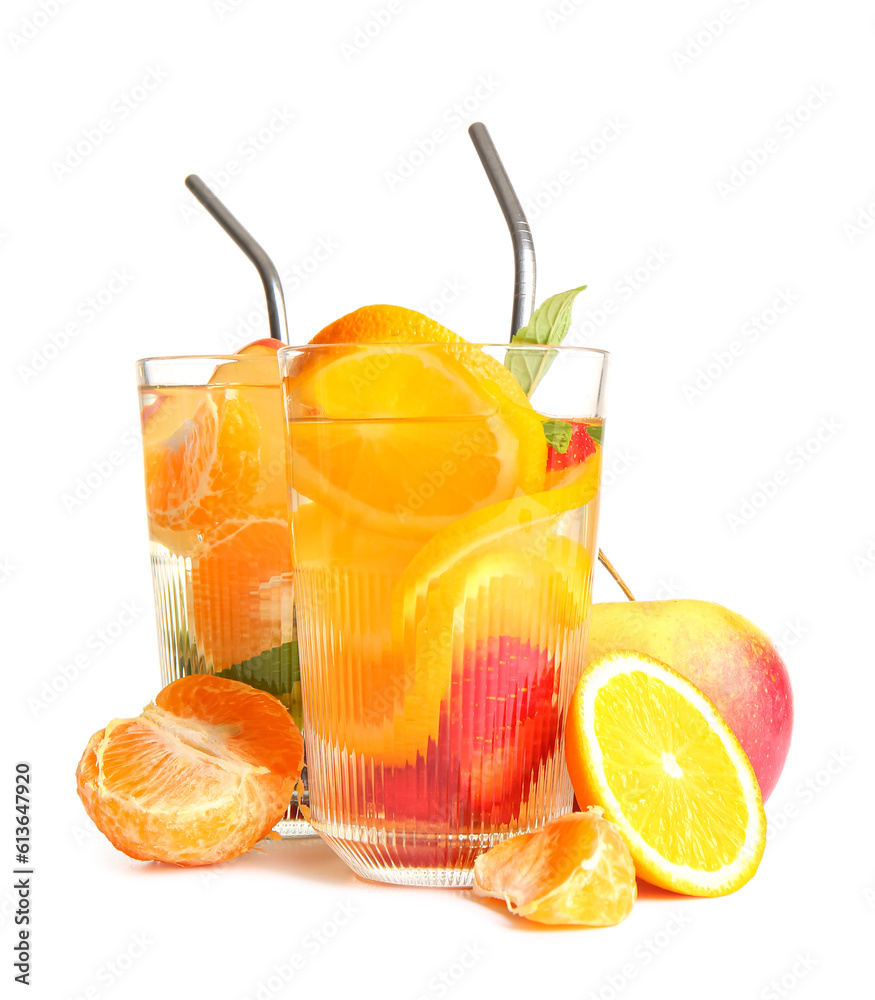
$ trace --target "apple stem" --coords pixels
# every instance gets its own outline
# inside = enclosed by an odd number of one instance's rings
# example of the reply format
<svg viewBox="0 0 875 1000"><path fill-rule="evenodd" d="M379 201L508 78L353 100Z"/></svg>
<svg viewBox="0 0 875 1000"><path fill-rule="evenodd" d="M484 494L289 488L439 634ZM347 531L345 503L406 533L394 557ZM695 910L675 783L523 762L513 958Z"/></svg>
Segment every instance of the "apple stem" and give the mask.
<svg viewBox="0 0 875 1000"><path fill-rule="evenodd" d="M635 599L629 588L618 573L610 561L600 548L598 555L599 560L622 590L624 594L630 601L634 601Z"/></svg>

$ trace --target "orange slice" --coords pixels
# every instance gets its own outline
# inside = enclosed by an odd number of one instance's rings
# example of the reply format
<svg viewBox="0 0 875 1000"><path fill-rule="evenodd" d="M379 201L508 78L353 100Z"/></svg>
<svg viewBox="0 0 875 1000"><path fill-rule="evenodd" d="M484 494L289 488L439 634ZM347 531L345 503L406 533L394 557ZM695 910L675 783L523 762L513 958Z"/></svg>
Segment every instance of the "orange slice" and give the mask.
<svg viewBox="0 0 875 1000"><path fill-rule="evenodd" d="M259 483L261 428L254 406L246 400L205 395L192 416L186 420L166 439L148 446L144 453L148 513L158 527L184 531L217 523L226 516L232 515L255 494Z"/></svg>
<svg viewBox="0 0 875 1000"><path fill-rule="evenodd" d="M430 739L438 738L441 706L463 651L459 638L473 644L494 634L518 638L536 648L572 649L571 637L584 623L592 564L587 550L570 539L555 533L562 515L591 501L598 490L600 451L578 467L575 482L563 488L509 500L456 521L426 543L394 581L390 597L383 578L330 577L304 572L300 599L316 618L332 614L329 609L353 588L370 587L369 619L346 631L355 637L343 640L322 628L323 640L331 644L323 653L338 673L337 682L321 685L319 710L336 721L340 742L351 752L373 755L389 766L402 766L425 754ZM340 676L361 676L360 668L352 669L360 649L367 648L368 683L357 686L357 695L347 707ZM340 604L334 613L344 620Z"/></svg>
<svg viewBox="0 0 875 1000"><path fill-rule="evenodd" d="M242 683L205 675L191 675L170 683L136 719L116 719L91 738L77 768L77 791L90 817L116 848L133 858L192 866L227 860L245 852L267 834L284 813L303 766L303 740L285 708L276 698Z"/></svg>
<svg viewBox="0 0 875 1000"><path fill-rule="evenodd" d="M287 520L278 518L230 520L208 533L192 554L191 585L191 602L198 652L205 657L207 669L219 672L291 640L292 603L293 599L291 545Z"/></svg>
<svg viewBox="0 0 875 1000"><path fill-rule="evenodd" d="M353 347L326 348L324 357L304 367L294 378L296 406L291 436L291 483L299 493L332 509L337 515L373 531L424 539L471 511L497 504L521 492L533 492L542 488L546 459L546 442L538 414L530 407L513 403L492 383L480 382L463 364L440 349L423 346L376 355Z"/></svg>
<svg viewBox="0 0 875 1000"><path fill-rule="evenodd" d="M608 926L618 924L630 914L637 894L634 865L628 847L616 827L603 818L601 809L594 807L586 811L560 816L534 832L514 837L498 843L476 859L474 866L474 895L503 899L511 912L539 923Z"/></svg>
<svg viewBox="0 0 875 1000"><path fill-rule="evenodd" d="M317 567L354 567L399 574L420 548L418 540L396 535L387 535L369 531L356 524L344 520L323 504L309 502L301 505L292 515L292 523L296 564Z"/></svg>
<svg viewBox="0 0 875 1000"><path fill-rule="evenodd" d="M748 881L757 869L765 844L765 817L757 779L743 749L710 700L696 687L671 668L643 654L631 651L614 651L592 661L582 675L569 710L566 735L566 761L579 804L599 804L626 839L639 875L652 884L689 895L714 896L732 892Z"/></svg>
<svg viewBox="0 0 875 1000"><path fill-rule="evenodd" d="M467 343L465 339L424 314L403 307L388 305L372 305L359 308L328 325L311 339L310 344L376 343ZM528 397L511 372L485 349L465 350L458 357L476 377L494 382L509 400L523 406L529 406Z"/></svg>

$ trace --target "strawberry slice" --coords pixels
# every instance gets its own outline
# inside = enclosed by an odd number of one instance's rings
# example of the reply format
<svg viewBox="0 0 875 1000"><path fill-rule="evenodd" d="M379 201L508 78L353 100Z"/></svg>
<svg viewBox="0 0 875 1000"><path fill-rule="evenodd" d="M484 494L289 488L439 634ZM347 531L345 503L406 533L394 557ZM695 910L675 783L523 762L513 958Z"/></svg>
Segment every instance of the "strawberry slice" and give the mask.
<svg viewBox="0 0 875 1000"><path fill-rule="evenodd" d="M568 447L564 453L558 451L551 446L548 446L547 475L546 487L549 489L556 485L568 468L577 466L585 461L588 457L596 452L596 445L589 433L585 423L573 422L573 430Z"/></svg>

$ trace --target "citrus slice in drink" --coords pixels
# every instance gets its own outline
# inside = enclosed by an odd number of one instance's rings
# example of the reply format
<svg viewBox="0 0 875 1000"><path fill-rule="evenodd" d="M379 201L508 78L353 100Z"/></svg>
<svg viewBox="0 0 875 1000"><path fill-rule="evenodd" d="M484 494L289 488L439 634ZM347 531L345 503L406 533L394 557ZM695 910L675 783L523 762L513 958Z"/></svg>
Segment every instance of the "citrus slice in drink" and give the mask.
<svg viewBox="0 0 875 1000"><path fill-rule="evenodd" d="M90 817L116 848L133 858L192 866L224 861L242 854L268 833L283 815L302 769L304 740L283 705L273 696L236 681L204 675L191 675L172 682L137 718L115 719L91 738L77 768L77 791Z"/></svg>
<svg viewBox="0 0 875 1000"><path fill-rule="evenodd" d="M191 583L191 605L198 651L205 659L208 668L218 673L291 640L293 591L291 548L288 524L284 518L232 519L207 532L192 554Z"/></svg>
<svg viewBox="0 0 875 1000"><path fill-rule="evenodd" d="M390 305L372 305L359 308L328 325L311 339L310 344L385 343L431 343L466 344L465 339L424 314L402 307ZM471 349L458 354L460 359L477 378L494 382L509 400L523 406L529 406L527 395L511 372L485 349Z"/></svg>
<svg viewBox="0 0 875 1000"><path fill-rule="evenodd" d="M504 900L510 912L539 923L605 926L618 924L630 914L637 895L635 869L628 847L614 824L604 819L600 809L592 807L586 811L560 816L534 832L513 837L496 844L476 859L474 866L474 895Z"/></svg>
<svg viewBox="0 0 875 1000"><path fill-rule="evenodd" d="M214 524L236 512L255 495L258 485L260 464L261 426L253 405L244 399L205 395L192 416L183 421L169 437L145 447L144 457L148 513L154 524L161 528L184 531Z"/></svg>
<svg viewBox="0 0 875 1000"><path fill-rule="evenodd" d="M238 350L234 361L217 366L209 384L221 387L225 397L238 399L256 415L260 426L259 472L255 493L250 497L240 496L240 506L245 512L263 516L286 517L288 508L287 465L279 365L277 359L277 350L283 346L279 339L260 339Z"/></svg>
<svg viewBox="0 0 875 1000"><path fill-rule="evenodd" d="M404 536L390 535L369 531L340 517L324 504L309 502L301 505L292 515L295 560L296 566L362 568L377 571L386 571L398 575L421 547L419 541Z"/></svg>
<svg viewBox="0 0 875 1000"><path fill-rule="evenodd" d="M495 384L480 381L454 355L428 345L378 354L351 346L328 347L293 376L295 405L291 435L291 484L299 493L332 509L338 515L373 532L423 539L469 513L542 488L546 461L546 443L539 415L530 407L511 402Z"/></svg>
<svg viewBox="0 0 875 1000"><path fill-rule="evenodd" d="M528 663L549 655L551 675L559 664L551 662L554 652L572 648L572 633L579 632L585 620L591 564L586 548L556 532L563 514L589 503L597 493L600 451L579 467L574 482L563 488L508 500L455 521L425 544L391 585L391 599L371 599L370 635L358 632L354 643L370 642L369 681L357 696L363 710L341 708L343 684L326 684L319 697L329 700L323 711L336 720L341 741L349 751L376 756L385 764L400 767L426 754L430 740L437 741L443 701L454 677L478 647L500 637L522 646ZM307 595L310 602L324 604L343 588L323 580L320 591ZM483 705L478 717L483 729L495 730ZM334 651L339 665L350 659L350 651Z"/></svg>
<svg viewBox="0 0 875 1000"><path fill-rule="evenodd" d="M579 804L599 804L628 843L639 876L656 885L688 895L715 896L730 893L748 881L757 869L765 844L765 817L757 779L741 746L711 701L696 686L666 665L635 651L614 651L592 661L581 676L569 710L566 734L566 761Z"/></svg>

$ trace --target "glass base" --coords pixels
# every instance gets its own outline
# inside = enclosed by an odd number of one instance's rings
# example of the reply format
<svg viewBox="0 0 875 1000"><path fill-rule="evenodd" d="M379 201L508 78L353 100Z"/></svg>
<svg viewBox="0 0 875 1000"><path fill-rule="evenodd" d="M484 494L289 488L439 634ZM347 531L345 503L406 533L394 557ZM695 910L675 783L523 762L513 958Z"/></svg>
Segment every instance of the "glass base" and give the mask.
<svg viewBox="0 0 875 1000"><path fill-rule="evenodd" d="M330 825L317 822L312 825L318 834L357 876L373 881L392 884L442 888L467 888L474 884L473 868L475 859L493 844L521 832L512 830L491 833L460 835L408 835L388 832L383 829L367 827L330 831Z"/></svg>
<svg viewBox="0 0 875 1000"><path fill-rule="evenodd" d="M301 779L283 816L278 823L274 825L273 832L285 839L308 837L315 837L319 835L304 816L309 813L309 792L307 786L307 770L306 765L302 771Z"/></svg>
<svg viewBox="0 0 875 1000"><path fill-rule="evenodd" d="M318 833L313 828L307 821L299 818L293 819L284 818L273 827L273 832L285 839L308 837L317 837Z"/></svg>

